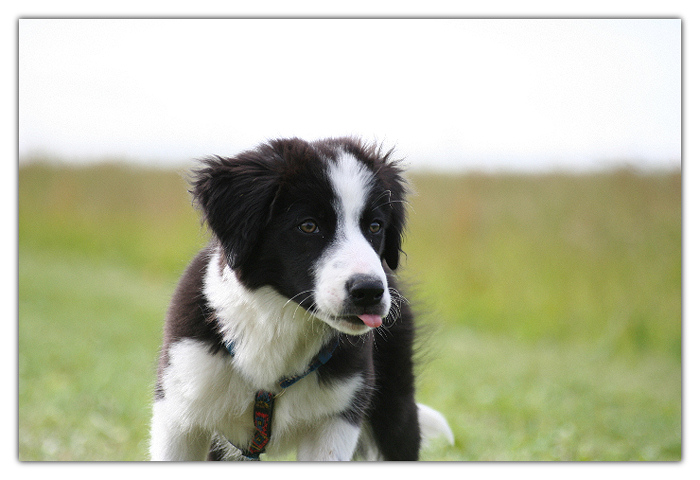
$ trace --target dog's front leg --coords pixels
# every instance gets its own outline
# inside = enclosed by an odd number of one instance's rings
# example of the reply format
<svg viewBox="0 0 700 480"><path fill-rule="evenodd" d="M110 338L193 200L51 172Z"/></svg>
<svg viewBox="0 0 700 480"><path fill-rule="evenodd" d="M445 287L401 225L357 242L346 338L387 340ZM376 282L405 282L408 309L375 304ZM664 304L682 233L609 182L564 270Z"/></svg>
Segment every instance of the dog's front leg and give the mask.
<svg viewBox="0 0 700 480"><path fill-rule="evenodd" d="M154 413L151 425L151 433L150 456L153 461L189 461L204 460L211 442L211 435L200 428L187 428L178 424L177 420L170 415L167 408L162 401L156 401L154 408Z"/></svg>
<svg viewBox="0 0 700 480"><path fill-rule="evenodd" d="M298 461L348 461L352 459L358 440L360 432L360 428L339 417L333 417L313 425L300 440L298 451Z"/></svg>

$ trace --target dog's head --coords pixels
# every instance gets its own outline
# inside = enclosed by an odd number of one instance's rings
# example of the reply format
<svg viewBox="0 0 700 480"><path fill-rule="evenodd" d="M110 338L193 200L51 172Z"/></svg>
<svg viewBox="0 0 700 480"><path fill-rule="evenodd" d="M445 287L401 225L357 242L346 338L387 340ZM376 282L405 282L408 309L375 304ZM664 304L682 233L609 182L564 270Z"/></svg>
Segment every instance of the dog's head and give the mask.
<svg viewBox="0 0 700 480"><path fill-rule="evenodd" d="M276 140L232 158L213 157L205 160L203 167L195 172L192 193L213 233L223 248L227 263L243 285L252 290L269 285L333 327L346 333L359 334L380 325L391 306L391 297L383 262L393 271L398 267L405 219L405 185L399 166L377 147L363 144L354 139L342 138L309 143L298 139Z"/></svg>

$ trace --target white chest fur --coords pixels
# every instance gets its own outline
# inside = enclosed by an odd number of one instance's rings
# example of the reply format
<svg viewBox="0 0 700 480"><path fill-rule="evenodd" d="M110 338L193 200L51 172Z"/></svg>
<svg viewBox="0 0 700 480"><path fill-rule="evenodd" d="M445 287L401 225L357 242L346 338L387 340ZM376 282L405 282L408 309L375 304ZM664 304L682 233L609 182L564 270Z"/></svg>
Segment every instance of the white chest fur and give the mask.
<svg viewBox="0 0 700 480"><path fill-rule="evenodd" d="M215 310L223 339L236 345L234 356L222 351L212 356L209 344L192 339L183 339L169 346L169 362L162 379L164 398L154 403L153 438L157 442L159 429L165 429L163 437L173 437L173 429L187 438L187 445L199 444L192 437L201 438L197 452L175 452L169 456L180 457L201 456L202 445L210 441L212 434L219 433L236 445L246 445L254 431L252 406L255 394L259 389L280 392L277 382L282 377L302 373L332 334L330 327L309 315L295 303L286 300L271 289L265 288L251 292L243 287L229 268L220 269L218 252L211 256L205 277L204 291L210 306ZM273 454L282 453L297 444L297 439L318 423L349 408L355 393L363 385L360 375L333 382L320 383L315 372L288 388L275 402L272 438L266 452Z"/></svg>
<svg viewBox="0 0 700 480"><path fill-rule="evenodd" d="M226 354L211 355L206 344L193 340L183 340L171 348L171 363L163 380L165 398L157 403L169 418L178 420L184 430L219 433L236 445L246 445L253 435L253 415L252 406L255 393L259 388L240 373L231 358ZM295 439L316 422L347 409L356 390L360 387L362 382L359 376L328 384L319 384L316 374L312 373L286 390L275 402L273 434L267 450L271 454L282 453L296 443Z"/></svg>

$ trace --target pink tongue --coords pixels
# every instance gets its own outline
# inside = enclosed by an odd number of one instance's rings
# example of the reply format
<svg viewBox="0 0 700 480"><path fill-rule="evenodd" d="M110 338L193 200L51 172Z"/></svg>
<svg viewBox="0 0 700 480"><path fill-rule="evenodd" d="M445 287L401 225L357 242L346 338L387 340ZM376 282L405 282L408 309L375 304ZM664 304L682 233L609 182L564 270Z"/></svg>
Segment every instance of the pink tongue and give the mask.
<svg viewBox="0 0 700 480"><path fill-rule="evenodd" d="M363 314L358 316L363 322L366 325L371 328L375 328L381 326L382 322L382 316L378 315Z"/></svg>

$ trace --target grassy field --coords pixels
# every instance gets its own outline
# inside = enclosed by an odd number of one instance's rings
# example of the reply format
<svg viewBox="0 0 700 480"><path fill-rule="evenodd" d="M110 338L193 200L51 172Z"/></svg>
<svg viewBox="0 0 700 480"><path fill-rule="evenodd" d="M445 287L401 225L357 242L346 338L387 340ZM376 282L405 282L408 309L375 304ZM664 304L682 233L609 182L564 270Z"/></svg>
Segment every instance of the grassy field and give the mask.
<svg viewBox="0 0 700 480"><path fill-rule="evenodd" d="M642 175L624 170L590 175L412 175L414 191L403 273L415 292L414 303L424 314L417 399L445 413L455 432L456 445L436 444L423 454L425 460L677 460L681 459L681 174ZM19 352L19 460L141 460L146 459L151 398L163 316L178 275L208 237L191 205L183 176L177 172L133 169L116 165L76 168L30 164L19 169Z"/></svg>

